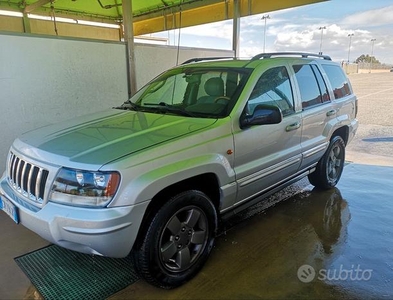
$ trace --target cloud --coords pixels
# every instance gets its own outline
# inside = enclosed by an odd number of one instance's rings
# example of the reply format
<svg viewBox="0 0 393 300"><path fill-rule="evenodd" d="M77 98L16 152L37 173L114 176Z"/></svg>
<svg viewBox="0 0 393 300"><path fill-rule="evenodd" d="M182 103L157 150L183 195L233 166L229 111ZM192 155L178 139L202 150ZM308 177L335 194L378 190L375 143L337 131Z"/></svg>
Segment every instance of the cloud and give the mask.
<svg viewBox="0 0 393 300"><path fill-rule="evenodd" d="M327 25L323 32L318 27L313 24L305 24L301 25L297 24L284 23L271 26L267 29L266 51L270 52L281 51L300 51L318 53L321 49L324 54L331 55L333 60L339 61L348 59L349 42L351 42L350 56L350 60L354 60L357 57L363 54L369 54L371 49L371 40L373 36L372 32L362 29L350 30L338 24ZM263 38L259 32L259 38L256 38L256 33L248 32L247 34L250 38L247 43L241 43L241 56L252 56L258 53L262 52L263 44ZM388 45L388 41L393 41L392 37L387 36L386 38L376 42L374 46L376 50L378 49L382 50L384 44ZM350 39L348 34L354 34ZM322 38L322 49L321 46L321 36Z"/></svg>
<svg viewBox="0 0 393 300"><path fill-rule="evenodd" d="M377 9L361 12L348 16L343 19L342 23L348 26L352 26L363 27L363 26L372 27L385 25L389 25L393 24L393 5Z"/></svg>
<svg viewBox="0 0 393 300"><path fill-rule="evenodd" d="M274 25L278 23L282 23L285 19L279 16L285 13L284 11L280 13L279 12L269 13L254 15L242 18L241 21L241 26L245 28L252 27L264 27L264 20L261 18L266 15L269 15L269 19L266 19L266 23L270 26L270 25ZM286 11L286 12L290 10L295 10L293 9L284 10Z"/></svg>
<svg viewBox="0 0 393 300"><path fill-rule="evenodd" d="M197 35L206 37L232 38L232 31L233 27L232 24L232 20L226 20L228 21L224 21L206 24L192 27L181 28L181 34L184 34Z"/></svg>
<svg viewBox="0 0 393 300"><path fill-rule="evenodd" d="M308 49L314 42L314 35L313 31L308 29L302 30L297 30L299 27L291 25L286 25L280 29L276 28L272 29L272 31L277 31L276 39L275 44L278 49L286 50L291 49Z"/></svg>
<svg viewBox="0 0 393 300"><path fill-rule="evenodd" d="M335 17L317 16L308 13L307 8L294 8L290 10L269 13L271 18L267 20L266 47L266 51L305 51L318 53L321 46L321 31L318 27L327 26L323 32L322 51L327 54L331 55L334 60L347 60L350 40L348 34L355 34L351 38L350 61L363 54L370 54L372 45L371 39L377 38L374 45L374 54L380 61L388 63L393 63L393 56L389 50L392 46L393 42L392 30L393 20L393 5L382 8L369 10L357 13L341 18L339 13ZM260 19L261 15L245 18L242 23L245 29L241 31L243 35L254 41L241 44L241 53L257 54L263 48L263 37L264 25Z"/></svg>
<svg viewBox="0 0 393 300"><path fill-rule="evenodd" d="M240 27L240 57L249 57L262 52L264 47L265 22L260 18L268 13L270 17L266 23L266 42L265 47L267 52L282 51L299 51L319 53L321 45L321 31L318 27L325 26L322 37L322 52L331 56L335 61L348 60L349 40L348 34L355 34L351 37L350 60L354 60L362 54L370 54L372 45L371 40L375 38L374 49L374 54L381 62L393 64L392 46L393 42L393 17L393 5L356 13L343 17L345 9L338 1L328 1L326 7L330 5L325 14L315 10L316 6L307 6L272 12L241 18ZM181 44L191 46L195 45L207 48L231 49L232 43L232 19L223 22L211 23L200 26L181 29ZM348 3L344 5L349 6L354 4ZM357 10L362 10L360 6Z"/></svg>

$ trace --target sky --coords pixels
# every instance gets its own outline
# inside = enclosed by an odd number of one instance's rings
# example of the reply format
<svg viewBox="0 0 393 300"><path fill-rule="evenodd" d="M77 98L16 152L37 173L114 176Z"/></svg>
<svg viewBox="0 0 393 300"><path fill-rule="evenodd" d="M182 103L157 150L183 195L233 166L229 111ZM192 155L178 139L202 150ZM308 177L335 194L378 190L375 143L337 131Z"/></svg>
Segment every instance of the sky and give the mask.
<svg viewBox="0 0 393 300"><path fill-rule="evenodd" d="M269 15L270 18L266 20L266 35L265 52L292 51L297 51L317 53L322 50L323 54L329 55L336 61L354 61L361 55L372 55L382 63L393 65L393 0L332 0L325 2L319 3L246 17L242 17L240 23L240 57L249 57L263 52L264 42L265 23L261 16ZM231 20L180 29L180 45L185 46L230 50L232 46L232 20ZM178 45L179 31L154 34L157 36L169 38L169 44ZM324 26L327 29L319 29Z"/></svg>

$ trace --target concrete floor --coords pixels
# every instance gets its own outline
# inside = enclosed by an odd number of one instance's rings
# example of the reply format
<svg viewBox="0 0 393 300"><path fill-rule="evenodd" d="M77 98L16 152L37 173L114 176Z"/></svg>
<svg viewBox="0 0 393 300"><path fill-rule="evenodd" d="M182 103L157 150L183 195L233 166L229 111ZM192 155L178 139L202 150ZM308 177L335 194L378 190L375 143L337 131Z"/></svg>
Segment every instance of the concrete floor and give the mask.
<svg viewBox="0 0 393 300"><path fill-rule="evenodd" d="M236 226L219 237L215 248L207 264L198 276L181 288L169 291L164 291L150 286L143 281L139 281L113 296L111 299L131 298L136 299L279 299L348 299L393 298L392 272L393 222L391 215L393 204L390 200L390 190L392 186L393 168L389 167L354 164L348 164L345 169L343 177L337 189L325 192L313 191L309 185L296 195L254 215ZM315 272L315 277L300 277L306 264L312 266Z"/></svg>
<svg viewBox="0 0 393 300"><path fill-rule="evenodd" d="M112 296L111 299L135 298L140 299L204 299L297 298L301 299L328 298L393 298L393 259L392 255L393 243L393 204L390 191L393 186L393 111L385 109L392 106L393 97L390 93L393 73L377 74L358 74L351 76L351 82L359 98L359 134L347 150L347 160L351 162L345 167L343 175L336 189L326 192L314 191L306 182L302 182L271 198L267 202L257 205L225 225L227 229L218 237L216 245L209 260L198 276L184 286L167 292L153 287L141 280ZM6 214L0 212L0 265L0 299L39 299L40 296L25 275L14 262L14 258L47 245L46 241L21 226L16 225Z"/></svg>

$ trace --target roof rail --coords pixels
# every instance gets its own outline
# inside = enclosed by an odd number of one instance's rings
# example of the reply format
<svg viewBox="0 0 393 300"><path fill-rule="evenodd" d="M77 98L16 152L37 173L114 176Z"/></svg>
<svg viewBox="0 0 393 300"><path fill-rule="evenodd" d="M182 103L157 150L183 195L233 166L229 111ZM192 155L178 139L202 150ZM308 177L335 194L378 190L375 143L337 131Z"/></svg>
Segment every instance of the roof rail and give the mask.
<svg viewBox="0 0 393 300"><path fill-rule="evenodd" d="M299 56L303 58L314 57L320 58L326 60L331 60L330 56L318 54L309 53L297 52L277 52L275 53L263 53L256 55L250 59L252 60L250 61L260 60L258 59L265 58L270 58L273 56Z"/></svg>
<svg viewBox="0 0 393 300"><path fill-rule="evenodd" d="M199 57L197 58L192 58L185 61L180 65L182 65L194 62L205 61L211 60L224 59L234 59L234 57Z"/></svg>

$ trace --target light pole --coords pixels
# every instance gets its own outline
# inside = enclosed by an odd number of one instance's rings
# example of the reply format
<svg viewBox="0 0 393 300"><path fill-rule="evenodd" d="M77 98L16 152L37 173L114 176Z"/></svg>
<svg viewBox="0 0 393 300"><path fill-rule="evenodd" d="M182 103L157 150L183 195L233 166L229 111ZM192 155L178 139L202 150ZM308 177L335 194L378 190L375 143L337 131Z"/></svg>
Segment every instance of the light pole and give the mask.
<svg viewBox="0 0 393 300"><path fill-rule="evenodd" d="M263 53L265 53L266 36L266 27L267 19L270 19L270 16L269 15L265 15L260 19L264 20L264 40L263 49Z"/></svg>
<svg viewBox="0 0 393 300"><path fill-rule="evenodd" d="M322 26L324 27L319 27L319 30L321 30L321 34L320 47L319 55L322 55L322 46L323 34L323 30L326 29L326 26Z"/></svg>
<svg viewBox="0 0 393 300"><path fill-rule="evenodd" d="M374 42L377 40L374 38L372 39L371 40L372 44L371 51L370 64L370 68L369 73L371 73L372 66L373 62L373 54Z"/></svg>
<svg viewBox="0 0 393 300"><path fill-rule="evenodd" d="M348 54L348 58L347 62L349 63L350 55L351 44L351 40L354 35L353 32L352 34L348 34L349 40L349 45Z"/></svg>

